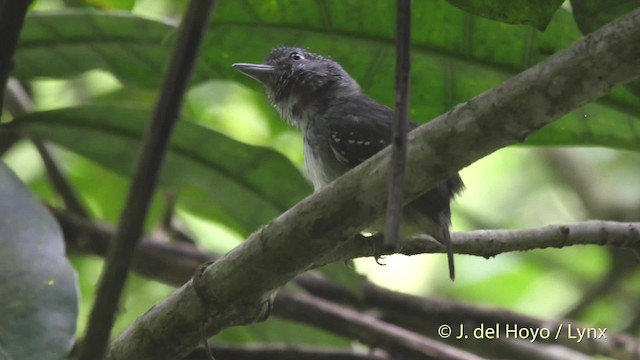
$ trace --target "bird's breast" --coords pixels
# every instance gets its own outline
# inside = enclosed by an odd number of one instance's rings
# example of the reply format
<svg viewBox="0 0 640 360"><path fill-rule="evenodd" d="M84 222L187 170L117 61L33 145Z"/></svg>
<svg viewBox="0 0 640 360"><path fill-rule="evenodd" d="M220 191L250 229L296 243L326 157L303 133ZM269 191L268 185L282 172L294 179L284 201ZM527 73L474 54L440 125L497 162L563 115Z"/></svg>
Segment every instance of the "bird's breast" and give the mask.
<svg viewBox="0 0 640 360"><path fill-rule="evenodd" d="M304 161L307 174L314 186L314 189L317 190L322 187L328 184L331 180L328 175L324 168L321 157L305 142L304 147Z"/></svg>
<svg viewBox="0 0 640 360"><path fill-rule="evenodd" d="M348 170L344 165L337 160L330 146L330 133L329 129L323 122L319 122L317 118L306 123L302 130L304 135L304 160L307 173L316 190L328 184L340 176Z"/></svg>

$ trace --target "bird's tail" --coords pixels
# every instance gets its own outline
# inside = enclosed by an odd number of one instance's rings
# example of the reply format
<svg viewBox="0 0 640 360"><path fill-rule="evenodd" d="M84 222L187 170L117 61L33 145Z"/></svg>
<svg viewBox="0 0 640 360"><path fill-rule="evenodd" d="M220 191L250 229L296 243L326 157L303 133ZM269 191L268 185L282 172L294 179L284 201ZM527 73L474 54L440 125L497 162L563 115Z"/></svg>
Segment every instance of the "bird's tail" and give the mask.
<svg viewBox="0 0 640 360"><path fill-rule="evenodd" d="M440 214L439 218L439 223L441 230L442 234L442 238L443 244L446 248L449 270L449 276L452 281L456 280L455 279L455 269L453 249L453 245L451 239L449 217L444 214Z"/></svg>

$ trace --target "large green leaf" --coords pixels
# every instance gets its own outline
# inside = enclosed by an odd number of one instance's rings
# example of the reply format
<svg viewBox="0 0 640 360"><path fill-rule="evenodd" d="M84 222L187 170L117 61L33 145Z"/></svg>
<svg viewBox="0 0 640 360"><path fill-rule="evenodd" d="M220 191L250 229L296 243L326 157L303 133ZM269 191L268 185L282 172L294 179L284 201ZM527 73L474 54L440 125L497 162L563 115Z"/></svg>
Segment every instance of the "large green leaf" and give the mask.
<svg viewBox="0 0 640 360"><path fill-rule="evenodd" d="M65 5L68 7L92 7L104 9L118 9L131 10L135 4L135 0L65 0Z"/></svg>
<svg viewBox="0 0 640 360"><path fill-rule="evenodd" d="M66 258L61 230L53 218L19 180L4 164L0 162L0 257L0 359L18 359L22 360L39 359L50 359L54 360L66 358L74 342L75 331L78 312L77 286L75 273Z"/></svg>
<svg viewBox="0 0 640 360"><path fill-rule="evenodd" d="M124 82L145 87L157 87L160 83L161 75L172 47L172 41L175 30L174 26L167 23L142 18L123 11L112 11L106 12L82 9L30 14L21 33L19 49L15 55L15 76L28 79L36 77L70 77L92 69L100 68L111 72Z"/></svg>
<svg viewBox="0 0 640 360"><path fill-rule="evenodd" d="M640 0L572 0L571 4L575 20L579 28L583 34L587 34L596 30L612 20L630 12L640 7Z"/></svg>
<svg viewBox="0 0 640 360"><path fill-rule="evenodd" d="M531 25L541 31L544 31L556 11L562 4L564 0L513 0L509 1L495 0L446 0L450 3L470 13L506 23Z"/></svg>
<svg viewBox="0 0 640 360"><path fill-rule="evenodd" d="M180 190L181 205L193 211L232 226L243 234L247 234L292 206L311 192L311 188L295 167L283 156L271 149L248 145L231 139L219 133L189 121L180 121L176 128L160 180L162 186ZM141 136L150 115L149 110L109 106L86 106L82 107L32 113L21 117L11 125L33 136L52 141L93 160L107 168L127 176L132 175Z"/></svg>
<svg viewBox="0 0 640 360"><path fill-rule="evenodd" d="M260 91L259 85L234 71L230 66L233 62L254 62L262 60L272 47L281 44L300 45L330 56L341 63L373 98L389 105L393 105L394 73L394 2L378 0L304 1L282 0L275 1L248 0L243 2L221 1L216 10L193 81L198 82L213 78L234 79ZM496 85L581 38L570 13L562 9L558 11L544 34L523 25L507 25L470 15L442 1L414 2L413 13L414 22L411 117L420 122L426 121ZM32 14L26 23L16 57L16 76L27 80L40 76L68 77L93 68L106 69L130 86L157 87L175 35L175 28L168 24L136 17L129 14L107 12L67 11L63 12ZM603 146L626 149L638 149L640 100L626 89L617 89L613 93L542 130L528 141L528 145L554 145Z"/></svg>
<svg viewBox="0 0 640 360"><path fill-rule="evenodd" d="M571 3L574 16L577 26L583 34L587 34L593 32L607 23L636 9L640 8L640 0L572 0ZM627 86L636 96L640 96L640 81L637 80L627 85Z"/></svg>

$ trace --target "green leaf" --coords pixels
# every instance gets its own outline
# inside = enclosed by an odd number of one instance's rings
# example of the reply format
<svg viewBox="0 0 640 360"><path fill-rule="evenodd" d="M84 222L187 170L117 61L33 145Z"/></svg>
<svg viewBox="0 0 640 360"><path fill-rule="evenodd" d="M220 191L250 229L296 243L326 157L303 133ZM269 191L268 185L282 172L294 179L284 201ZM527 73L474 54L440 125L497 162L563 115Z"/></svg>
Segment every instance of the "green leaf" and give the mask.
<svg viewBox="0 0 640 360"><path fill-rule="evenodd" d="M572 0L571 3L575 21L578 27L583 34L588 34L598 29L607 23L636 9L640 8L640 0ZM640 97L640 81L634 81L626 86L636 95Z"/></svg>
<svg viewBox="0 0 640 360"><path fill-rule="evenodd" d="M75 273L66 258L61 230L53 218L5 165L0 162L0 240L0 336L0 358L25 360L34 359L59 359L66 358L73 345L78 311L78 293Z"/></svg>
<svg viewBox="0 0 640 360"><path fill-rule="evenodd" d="M136 1L134 0L85 0L86 3L97 8L108 9L116 9L129 10L133 9Z"/></svg>
<svg viewBox="0 0 640 360"><path fill-rule="evenodd" d="M640 151L640 108L630 109L623 108L616 110L597 102L586 105L571 113L528 138L525 144L529 145L556 146L560 145L575 146L600 146L623 150Z"/></svg>
<svg viewBox="0 0 640 360"><path fill-rule="evenodd" d="M513 0L509 1L493 0L446 0L451 4L469 13L510 24L520 24L529 25L541 31L545 30L554 14L565 0Z"/></svg>
<svg viewBox="0 0 640 360"><path fill-rule="evenodd" d="M133 9L135 4L135 0L65 0L65 5L68 7L93 7L103 9L116 9L129 10Z"/></svg>
<svg viewBox="0 0 640 360"><path fill-rule="evenodd" d="M247 234L289 208L311 192L310 186L295 167L282 155L270 149L241 143L195 123L182 120L176 127L160 180L161 186L180 190L180 204L187 209L210 219L215 219L232 227L243 234ZM130 176L135 165L141 136L150 115L149 110L107 106L86 106L28 114L19 118L12 125L32 136L51 141L88 158L117 173Z"/></svg>
<svg viewBox="0 0 640 360"><path fill-rule="evenodd" d="M164 67L171 51L175 27L167 23L146 19L132 15L128 12L114 11L107 12L83 9L76 9L42 13L33 13L29 15L21 33L19 44L20 51L16 52L14 76L29 79L40 77L71 77L86 71L97 68L109 71L126 83L147 87L159 87Z"/></svg>
<svg viewBox="0 0 640 360"><path fill-rule="evenodd" d="M640 0L571 0L571 5L575 20L578 27L583 34L591 33L609 22L634 10L640 8Z"/></svg>

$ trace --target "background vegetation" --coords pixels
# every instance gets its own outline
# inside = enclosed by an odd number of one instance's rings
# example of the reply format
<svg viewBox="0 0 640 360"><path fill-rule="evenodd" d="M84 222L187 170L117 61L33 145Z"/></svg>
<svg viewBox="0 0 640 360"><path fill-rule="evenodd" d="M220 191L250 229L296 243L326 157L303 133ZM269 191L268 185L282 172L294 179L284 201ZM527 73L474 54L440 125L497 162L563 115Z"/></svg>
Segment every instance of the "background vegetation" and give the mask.
<svg viewBox="0 0 640 360"><path fill-rule="evenodd" d="M394 3L390 1L244 1L220 1L216 8L186 98L146 227L148 233L172 241L187 236L203 249L223 255L257 229L312 192L302 173L302 148L300 135L281 122L257 84L230 68L234 62L260 62L274 45L300 45L339 61L370 96L392 107L394 92ZM0 214L18 214L18 207L32 195L21 189L20 181L48 207L86 212L87 217L111 224L117 223L135 163L140 139L152 111L186 1L153 0L40 0L33 3L20 36L2 118L0 180L4 190ZM454 205L453 230L512 229L597 219L636 222L640 213L640 88L636 82L574 112L534 135L522 146L505 148L461 171L468 188ZM382 259L383 267L371 259L357 259L353 270L340 264L324 271L324 275L356 290L362 279L354 271L387 288L417 295L495 306L546 319L574 319L591 326L637 335L640 331L640 273L633 253L595 245L503 254L491 259L457 255L457 281L448 281L444 255L392 256ZM444 1L414 1L411 118L423 123L539 62L616 17L640 7L640 1L569 1L539 21L526 15L528 25L508 24L473 15ZM347 347L354 342L312 327L272 317L264 323L228 329L214 338L216 344L279 343ZM75 243L67 255L77 275L78 317L73 300L63 302L61 313L77 327L76 336L82 338L103 261ZM155 303L173 292L173 287L132 274L113 334L118 334ZM19 253L31 264L40 256L32 251L38 243L23 242L9 248L21 229L32 228L49 215L28 206L21 224L1 225L4 251L0 251L0 268L16 283L32 275L8 272ZM67 203L51 178L51 168L41 160L49 155L80 200L79 209ZM0 304L19 292L0 284ZM54 241L56 227L28 237ZM33 327L25 326L13 337L34 340ZM57 359L69 349L66 343L48 354ZM9 332L0 314L0 337ZM44 326L37 334L46 338L53 334ZM68 297L72 283L60 293ZM73 327L67 324L66 331L74 336Z"/></svg>

